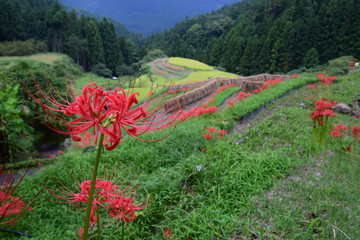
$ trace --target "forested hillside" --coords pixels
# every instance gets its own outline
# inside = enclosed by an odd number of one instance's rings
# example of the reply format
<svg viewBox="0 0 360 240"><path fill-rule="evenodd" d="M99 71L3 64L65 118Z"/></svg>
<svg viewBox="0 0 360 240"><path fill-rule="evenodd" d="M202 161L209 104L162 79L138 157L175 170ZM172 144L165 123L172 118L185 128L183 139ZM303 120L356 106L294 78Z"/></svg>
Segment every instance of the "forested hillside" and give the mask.
<svg viewBox="0 0 360 240"><path fill-rule="evenodd" d="M29 48L34 48L32 41L24 43L19 42L33 38L43 44L36 42L36 46L41 45L46 45L48 51L68 54L73 58L75 62L81 66L87 71L97 68L109 75L116 74L117 69L124 65L132 65L137 59L137 49L134 43L122 36L117 36L114 24L110 21L104 18L100 22L92 17L80 16L74 11L69 12L65 10L54 0L42 0L38 1L28 0L0 0L0 42L3 42L0 47L0 55L8 55L9 52L14 55L22 55L27 53L18 49L25 45ZM16 49L20 51L11 52L9 49ZM47 50L42 47L38 47L43 51ZM35 52L29 52L26 54L32 54Z"/></svg>
<svg viewBox="0 0 360 240"><path fill-rule="evenodd" d="M331 59L345 55L360 56L360 23L359 19L360 13L360 1L352 0L258 0L253 1L248 0L230 5L212 13L183 21L170 30L152 36L148 39L150 46L161 48L170 56L178 56L196 59L212 65L224 67L228 71L245 75L267 72L285 72L302 67L310 67L322 64Z"/></svg>

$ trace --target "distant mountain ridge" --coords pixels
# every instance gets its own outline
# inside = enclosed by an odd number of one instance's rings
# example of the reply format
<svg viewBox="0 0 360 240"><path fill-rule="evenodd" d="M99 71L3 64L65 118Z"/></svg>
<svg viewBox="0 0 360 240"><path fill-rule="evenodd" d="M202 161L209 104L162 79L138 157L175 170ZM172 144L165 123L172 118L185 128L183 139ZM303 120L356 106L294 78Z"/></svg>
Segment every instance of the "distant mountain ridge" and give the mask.
<svg viewBox="0 0 360 240"><path fill-rule="evenodd" d="M103 16L92 11L74 7L67 4L62 3L61 6L67 11L72 12L70 11L75 11L78 16L82 16L81 15L92 17L100 21L104 18L107 18L108 21L114 24L115 29L116 33L120 36L126 36L128 37L134 34L134 33L127 29L123 24L116 20L108 17Z"/></svg>
<svg viewBox="0 0 360 240"><path fill-rule="evenodd" d="M136 1L130 0L60 0L60 2L79 8L89 10L106 17L110 17L124 24L129 30L146 35L158 32L160 32L173 26L178 22L186 18L209 12L221 8L222 6L236 2L240 0L184 0L180 1L160 0L140 0Z"/></svg>

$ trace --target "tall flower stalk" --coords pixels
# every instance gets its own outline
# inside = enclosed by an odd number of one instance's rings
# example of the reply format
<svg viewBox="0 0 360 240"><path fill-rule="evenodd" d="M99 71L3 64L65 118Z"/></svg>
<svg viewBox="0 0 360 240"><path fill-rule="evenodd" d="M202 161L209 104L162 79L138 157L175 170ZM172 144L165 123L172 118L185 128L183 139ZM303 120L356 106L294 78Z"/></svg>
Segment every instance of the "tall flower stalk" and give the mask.
<svg viewBox="0 0 360 240"><path fill-rule="evenodd" d="M337 104L335 101L327 102L326 103L326 99L320 99L322 100L315 101L315 111L313 111L310 115L310 117L313 121L313 130L314 128L313 141L316 146L316 150L320 150L324 147L326 152L326 148L328 140L329 133L331 129L330 117L331 118L332 118L336 115L332 109L331 111L331 107Z"/></svg>
<svg viewBox="0 0 360 240"><path fill-rule="evenodd" d="M108 150L114 150L120 143L124 134L143 141L148 141L140 138L140 136L149 131L154 131L174 127L185 118L179 118L179 113L175 113L171 114L172 109L166 109L163 107L165 96L160 96L154 99L151 93L141 106L135 106L138 102L137 97L138 93L127 95L123 89L116 89L113 91L105 91L95 83L91 83L85 86L82 91L82 95L77 96L70 90L67 98L62 97L51 85L50 88L51 92L47 93L41 88L37 82L33 79L37 93L32 93L26 86L22 86L35 101L41 105L44 113L44 123L51 129L59 133L72 135L73 141L82 141L80 134L83 134L92 129L95 140L98 144L98 148L93 169L92 177L89 188L89 194L85 196L87 205L83 233L83 239L87 239L90 226L93 224L91 218L94 218L94 209L93 204L98 172L103 146ZM162 140L169 135L169 134L160 139L150 141L149 142ZM107 143L103 144L105 138ZM112 209L114 217L116 215Z"/></svg>

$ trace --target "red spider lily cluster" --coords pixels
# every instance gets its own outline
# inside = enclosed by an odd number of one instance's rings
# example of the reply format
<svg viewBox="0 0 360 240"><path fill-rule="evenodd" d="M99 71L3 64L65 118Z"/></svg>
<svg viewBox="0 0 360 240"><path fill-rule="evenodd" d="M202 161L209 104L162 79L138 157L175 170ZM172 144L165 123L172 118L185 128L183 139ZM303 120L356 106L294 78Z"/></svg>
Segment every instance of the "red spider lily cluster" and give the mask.
<svg viewBox="0 0 360 240"><path fill-rule="evenodd" d="M141 105L137 107L133 106L138 104L137 93L132 94L128 96L123 89L116 89L113 91L105 91L94 83L90 83L83 88L81 96L77 96L70 90L70 101L61 97L59 93L51 86L52 92L48 94L44 92L35 80L33 80L39 95L35 95L25 87L24 88L33 99L42 106L45 113L46 125L51 129L59 133L66 134L71 134L74 141L81 141L80 134L84 133L93 127L94 136L98 136L100 132L105 135L106 144L105 145L106 149L111 150L115 149L121 141L124 132L131 136L140 140L138 136L150 131L172 127L179 123L178 118L174 117L163 110L162 101L153 101L150 94L149 98ZM56 112L75 118L71 121L60 117L52 112ZM57 127L52 123L55 122L67 129L66 131Z"/></svg>
<svg viewBox="0 0 360 240"><path fill-rule="evenodd" d="M323 125L326 119L327 119L330 117L335 117L336 114L335 114L333 110L331 110L331 107L336 105L337 103L336 101L326 102L326 99L322 99L315 102L315 108L316 110L310 114L311 119L315 122L320 125Z"/></svg>
<svg viewBox="0 0 360 240"><path fill-rule="evenodd" d="M241 100L243 100L247 98L252 96L252 94L250 93L240 92L236 97L236 99Z"/></svg>
<svg viewBox="0 0 360 240"><path fill-rule="evenodd" d="M235 104L236 100L245 100L247 98L252 96L252 94L251 93L239 92L239 93L236 97L236 99L228 100L227 103L229 106L229 108L233 108L234 104Z"/></svg>
<svg viewBox="0 0 360 240"><path fill-rule="evenodd" d="M276 78L278 79L270 80L264 81L266 82L262 85L264 86L259 87L252 92L256 93L261 92L266 89L272 87L270 86L276 85L282 82L282 79L280 78Z"/></svg>
<svg viewBox="0 0 360 240"><path fill-rule="evenodd" d="M264 91L264 90L269 88L272 86L277 85L283 81L281 78L276 78L278 79L271 80L267 80L262 86L257 88L258 89L253 90L253 93L258 93ZM243 100L247 98L252 96L252 93L250 93L240 92L236 97L236 99L232 99L227 101L227 105L228 104L230 109L234 107L235 102L238 100Z"/></svg>
<svg viewBox="0 0 360 240"><path fill-rule="evenodd" d="M317 88L317 86L315 85L309 85L306 87L311 88Z"/></svg>
<svg viewBox="0 0 360 240"><path fill-rule="evenodd" d="M289 78L295 78L300 76L300 74L293 74L289 76L291 77Z"/></svg>
<svg viewBox="0 0 360 240"><path fill-rule="evenodd" d="M346 126L339 124L337 125L336 125L330 133L331 136L335 138L340 138L344 136L346 132L347 128Z"/></svg>
<svg viewBox="0 0 360 240"><path fill-rule="evenodd" d="M360 141L360 126L355 126L352 128L352 132L351 133L354 138L358 141Z"/></svg>
<svg viewBox="0 0 360 240"><path fill-rule="evenodd" d="M210 95L210 100L209 98L208 103L210 103L214 101L216 96L218 96L216 95L228 88L235 86L235 84L228 84L230 85L226 85L219 87L221 88L218 88L216 92L215 92ZM204 106L205 105L206 107L206 104L202 105Z"/></svg>
<svg viewBox="0 0 360 240"><path fill-rule="evenodd" d="M351 134L349 134L350 136L354 138L355 142L356 142L360 141L360 126L355 126L351 128L345 126L340 124L334 126L331 131L330 134L333 138L340 139L344 138L347 134L349 129ZM352 147L354 146L350 145L346 146L348 147L341 146L341 149L345 152L349 152L353 149Z"/></svg>
<svg viewBox="0 0 360 240"><path fill-rule="evenodd" d="M318 74L317 77L319 78L320 84L331 84L333 81L338 79L338 78L333 76L329 76L325 77L324 74Z"/></svg>
<svg viewBox="0 0 360 240"><path fill-rule="evenodd" d="M14 191L15 191L22 179L14 186L14 179L11 173L6 175L4 172L4 166L0 170L0 180L1 178L0 185L0 225L7 224L7 223L11 224L15 224L16 219L26 212L34 209L28 206L29 203L24 202L21 198L13 196Z"/></svg>
<svg viewBox="0 0 360 240"><path fill-rule="evenodd" d="M218 108L214 106L210 106L212 107L195 107L187 111L183 110L178 111L179 116L177 118L181 120L187 119L190 117L197 117L206 114L211 114L217 112L218 112Z"/></svg>
<svg viewBox="0 0 360 240"><path fill-rule="evenodd" d="M225 137L223 136L227 133L226 130L219 129L213 128L215 127L211 127L207 129L206 130L207 133L204 134L203 137L208 140L213 140L215 137L220 138Z"/></svg>
<svg viewBox="0 0 360 240"><path fill-rule="evenodd" d="M355 63L354 59L353 61L352 59L349 63L351 69L354 69Z"/></svg>
<svg viewBox="0 0 360 240"><path fill-rule="evenodd" d="M108 213L108 217L114 221L130 222L134 220L139 211L147 207L144 203L135 204L136 190L133 189L131 184L122 189L115 183L97 178L95 186L95 194L92 203L90 218L90 227L93 227L99 218L95 215L100 208L103 209ZM90 189L91 181L83 181L77 188L78 192L73 192L64 187L62 190L47 190L53 195L64 201L64 203L68 203L79 208L79 211L85 210L85 205L87 204L90 193ZM84 229L80 229L79 234L82 235ZM59 195L58 192L61 192L63 196Z"/></svg>
<svg viewBox="0 0 360 240"><path fill-rule="evenodd" d="M229 108L233 108L234 105L236 101L236 99L231 99L233 100L227 100L227 104L229 105Z"/></svg>

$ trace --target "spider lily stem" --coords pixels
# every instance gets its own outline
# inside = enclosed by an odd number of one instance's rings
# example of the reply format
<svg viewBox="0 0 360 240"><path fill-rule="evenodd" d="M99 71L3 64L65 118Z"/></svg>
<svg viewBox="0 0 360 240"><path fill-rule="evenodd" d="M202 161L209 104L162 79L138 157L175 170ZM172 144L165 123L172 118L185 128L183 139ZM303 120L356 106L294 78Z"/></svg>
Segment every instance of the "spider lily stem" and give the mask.
<svg viewBox="0 0 360 240"><path fill-rule="evenodd" d="M102 133L100 134L97 152L95 162L93 171L92 180L90 188L90 192L88 200L85 218L84 228L83 239L86 240L88 239L88 234L90 222L90 216L92 205L92 204L94 197L94 192L96 183L96 179L99 166L100 159L103 143L104 138L104 134Z"/></svg>

